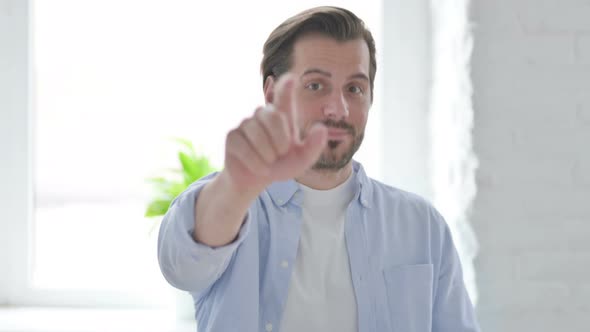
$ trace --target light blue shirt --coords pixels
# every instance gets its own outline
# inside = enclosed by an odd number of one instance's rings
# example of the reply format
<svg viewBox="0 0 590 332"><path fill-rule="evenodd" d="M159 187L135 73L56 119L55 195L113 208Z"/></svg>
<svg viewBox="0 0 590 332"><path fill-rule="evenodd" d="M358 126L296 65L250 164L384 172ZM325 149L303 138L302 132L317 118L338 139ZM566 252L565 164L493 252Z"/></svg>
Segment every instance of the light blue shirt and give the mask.
<svg viewBox="0 0 590 332"><path fill-rule="evenodd" d="M472 305L465 288L460 263L447 225L442 216L425 200L413 194L388 186L368 177L359 163L353 162L356 193L348 207L344 227L352 280L357 306L359 332L464 332L479 331ZM158 257L162 273L171 285L190 292L194 298L198 332L221 331L254 331L267 332L278 331L289 288L289 282L296 256L300 236L302 196L298 185L294 180L273 183L253 202L235 241L223 247L212 248L194 241L191 235L194 228L194 211L195 201L205 184L213 178L212 174L193 184L173 202L161 225L158 242Z"/></svg>

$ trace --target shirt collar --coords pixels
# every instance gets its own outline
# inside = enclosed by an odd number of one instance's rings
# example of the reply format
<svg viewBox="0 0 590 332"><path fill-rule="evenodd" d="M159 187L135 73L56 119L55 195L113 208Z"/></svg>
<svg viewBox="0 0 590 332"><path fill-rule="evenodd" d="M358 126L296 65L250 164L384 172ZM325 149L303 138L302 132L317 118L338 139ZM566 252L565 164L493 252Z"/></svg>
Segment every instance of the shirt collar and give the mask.
<svg viewBox="0 0 590 332"><path fill-rule="evenodd" d="M275 205L282 207L292 201L295 205L301 205L302 201L301 193L299 193L300 189L296 181L292 179L291 180L274 182L266 189ZM356 182L357 192L356 199L358 199L359 203L366 208L370 208L372 189L370 178L366 174L361 164L353 160L353 172L355 172L354 182ZM358 191L360 187L360 193Z"/></svg>

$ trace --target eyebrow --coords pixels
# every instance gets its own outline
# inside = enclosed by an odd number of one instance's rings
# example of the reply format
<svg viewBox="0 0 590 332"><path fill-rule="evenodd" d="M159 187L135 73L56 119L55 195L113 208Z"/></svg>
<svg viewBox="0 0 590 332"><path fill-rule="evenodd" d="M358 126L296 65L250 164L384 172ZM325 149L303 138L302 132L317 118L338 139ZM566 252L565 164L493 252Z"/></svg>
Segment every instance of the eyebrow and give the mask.
<svg viewBox="0 0 590 332"><path fill-rule="evenodd" d="M326 77L331 78L332 76L333 75L329 72L318 68L312 68L305 70L303 74L300 76L305 76L309 74L319 74ZM360 72L349 76L348 79L359 79L367 81L369 81L369 79L366 74Z"/></svg>

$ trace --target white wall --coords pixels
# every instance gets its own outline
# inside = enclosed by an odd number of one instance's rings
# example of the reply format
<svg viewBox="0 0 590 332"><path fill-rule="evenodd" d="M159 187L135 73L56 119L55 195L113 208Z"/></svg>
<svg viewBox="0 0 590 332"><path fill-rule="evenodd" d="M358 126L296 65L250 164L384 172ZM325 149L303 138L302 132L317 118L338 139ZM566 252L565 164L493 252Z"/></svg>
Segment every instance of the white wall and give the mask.
<svg viewBox="0 0 590 332"><path fill-rule="evenodd" d="M475 23L475 44L473 58L474 107L475 111L474 148L480 161L477 178L478 192L473 211L473 224L480 242L480 251L476 264L480 294L478 311L483 331L515 331L590 331L590 317L590 2L579 0L550 1L546 0L473 0L471 20Z"/></svg>
<svg viewBox="0 0 590 332"><path fill-rule="evenodd" d="M428 111L429 101L431 51L430 46L431 40L430 29L429 0L388 0L383 2L383 60L378 65L377 78L383 81L383 106L381 120L381 129L383 133L383 181L401 189L414 192L430 200L433 196L429 165L430 160Z"/></svg>

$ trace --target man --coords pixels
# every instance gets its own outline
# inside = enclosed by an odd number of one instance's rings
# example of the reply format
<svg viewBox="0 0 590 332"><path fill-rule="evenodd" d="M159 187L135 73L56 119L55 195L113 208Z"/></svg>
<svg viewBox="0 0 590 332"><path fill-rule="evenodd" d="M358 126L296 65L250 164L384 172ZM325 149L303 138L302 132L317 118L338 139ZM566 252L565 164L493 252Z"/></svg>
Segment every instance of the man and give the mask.
<svg viewBox="0 0 590 332"><path fill-rule="evenodd" d="M372 99L376 68L374 40L362 21L349 11L333 7L320 7L303 12L287 20L274 31L265 44L262 63L263 87L266 103L227 135L224 169L193 184L174 201L163 221L159 236L158 255L162 273L173 286L190 292L194 298L199 331L351 331L448 332L479 331L463 282L461 268L447 225L434 208L417 196L385 185L367 177L361 165L351 159L361 144Z"/></svg>

